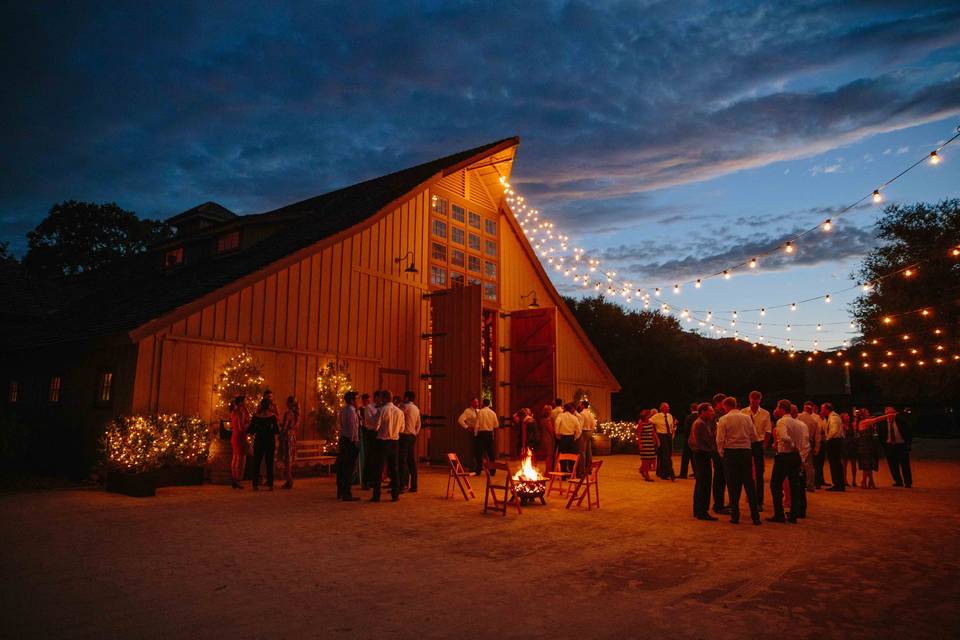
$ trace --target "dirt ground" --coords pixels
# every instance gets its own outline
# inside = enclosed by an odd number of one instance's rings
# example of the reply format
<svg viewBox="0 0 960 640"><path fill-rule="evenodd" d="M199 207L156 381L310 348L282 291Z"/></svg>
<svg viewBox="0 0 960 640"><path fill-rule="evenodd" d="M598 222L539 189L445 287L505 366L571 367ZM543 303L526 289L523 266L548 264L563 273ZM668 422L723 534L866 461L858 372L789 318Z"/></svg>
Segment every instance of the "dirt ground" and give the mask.
<svg viewBox="0 0 960 640"><path fill-rule="evenodd" d="M921 458L923 449L943 448L922 443L914 463L914 489L893 489L884 469L879 491L817 492L809 497L809 518L798 525L708 523L691 519L692 481L644 483L638 479L636 456L608 456L601 471L601 510L565 510L560 499L507 516L481 515L482 482L474 481L480 501L444 500L445 471L422 469L420 493L403 495L398 503L337 503L332 478L301 479L292 491L258 492L211 486L160 489L155 499L135 499L93 490L32 492L0 496L1 637L293 637L542 638L631 637L664 638L774 637L929 638L957 637L960 630L960 460Z"/></svg>

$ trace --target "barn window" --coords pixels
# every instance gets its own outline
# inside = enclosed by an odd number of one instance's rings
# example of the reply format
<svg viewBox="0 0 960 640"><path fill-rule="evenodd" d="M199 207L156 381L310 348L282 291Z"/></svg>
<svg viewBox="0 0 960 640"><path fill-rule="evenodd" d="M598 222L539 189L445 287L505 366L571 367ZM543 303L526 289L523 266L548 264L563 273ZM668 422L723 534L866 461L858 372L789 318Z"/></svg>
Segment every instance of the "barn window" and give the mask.
<svg viewBox="0 0 960 640"><path fill-rule="evenodd" d="M164 268L173 268L183 263L184 255L183 247L179 247L167 251L164 255Z"/></svg>
<svg viewBox="0 0 960 640"><path fill-rule="evenodd" d="M97 402L102 403L109 403L112 398L112 371L101 371L99 375L97 390Z"/></svg>
<svg viewBox="0 0 960 640"><path fill-rule="evenodd" d="M478 214L471 211L468 215L468 220L469 220L468 224L472 227L479 229L481 228L481 216Z"/></svg>
<svg viewBox="0 0 960 640"><path fill-rule="evenodd" d="M20 386L19 381L15 380L11 380L9 386L8 401L11 403L15 403L19 401L20 397Z"/></svg>
<svg viewBox="0 0 960 640"><path fill-rule="evenodd" d="M451 249L451 265L456 266L463 267L465 264L465 255L463 251L456 249Z"/></svg>
<svg viewBox="0 0 960 640"><path fill-rule="evenodd" d="M437 219L433 219L432 224L432 231L434 235L440 238L447 238L447 226L446 222Z"/></svg>
<svg viewBox="0 0 960 640"><path fill-rule="evenodd" d="M437 213L444 215L447 213L448 201L444 199L437 196L433 196L432 203L432 210Z"/></svg>
<svg viewBox="0 0 960 640"><path fill-rule="evenodd" d="M442 262L447 262L447 246L441 243L433 242L432 245L431 255L433 259Z"/></svg>
<svg viewBox="0 0 960 640"><path fill-rule="evenodd" d="M484 264L484 274L486 278L494 280L497 278L497 264L493 262L486 261Z"/></svg>
<svg viewBox="0 0 960 640"><path fill-rule="evenodd" d="M492 240L485 240L485 251L486 255L495 257L497 254L497 250L496 241Z"/></svg>
<svg viewBox="0 0 960 640"><path fill-rule="evenodd" d="M492 283L484 283L483 287L484 295L485 300L497 301L497 288L496 284Z"/></svg>
<svg viewBox="0 0 960 640"><path fill-rule="evenodd" d="M217 253L224 253L236 250L240 247L240 232L237 230L219 236L217 240Z"/></svg>
<svg viewBox="0 0 960 640"><path fill-rule="evenodd" d="M447 276L447 271L441 267L431 266L431 284L437 286L446 286Z"/></svg>
<svg viewBox="0 0 960 640"><path fill-rule="evenodd" d="M469 248L473 250L480 251L481 243L480 237L477 234L469 233L468 244Z"/></svg>
<svg viewBox="0 0 960 640"><path fill-rule="evenodd" d="M480 285L481 283L480 279L470 277L472 278L468 278L468 284L472 286L475 285Z"/></svg>
<svg viewBox="0 0 960 640"><path fill-rule="evenodd" d="M50 402L56 403L60 401L62 380L60 376L52 376L50 381L49 394L48 398Z"/></svg>
<svg viewBox="0 0 960 640"><path fill-rule="evenodd" d="M465 212L464 208L458 205L454 204L451 207L451 215L454 220L463 223L465 220Z"/></svg>
<svg viewBox="0 0 960 640"><path fill-rule="evenodd" d="M481 269L481 261L479 257L473 256L468 256L468 271L479 273Z"/></svg>
<svg viewBox="0 0 960 640"><path fill-rule="evenodd" d="M450 275L451 286L455 286L460 287L464 286L464 274L456 272L451 272Z"/></svg>
<svg viewBox="0 0 960 640"><path fill-rule="evenodd" d="M497 224L496 221L489 219L484 219L485 228L485 232L490 235L496 235L496 228Z"/></svg>
<svg viewBox="0 0 960 640"><path fill-rule="evenodd" d="M451 229L451 241L457 244L464 245L464 237L465 233L463 229L453 226Z"/></svg>

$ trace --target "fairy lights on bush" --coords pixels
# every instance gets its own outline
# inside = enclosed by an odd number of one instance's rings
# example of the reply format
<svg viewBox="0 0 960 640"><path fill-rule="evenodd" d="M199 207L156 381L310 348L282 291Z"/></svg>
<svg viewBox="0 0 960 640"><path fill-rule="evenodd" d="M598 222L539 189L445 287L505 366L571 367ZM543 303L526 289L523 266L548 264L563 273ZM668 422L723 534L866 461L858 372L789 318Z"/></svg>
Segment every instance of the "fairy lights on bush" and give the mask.
<svg viewBox="0 0 960 640"><path fill-rule="evenodd" d="M198 464L206 461L211 440L211 434L205 422L197 416L186 416L175 414L119 416L108 425L102 441L108 465L130 472L143 472L163 465L184 464Z"/></svg>

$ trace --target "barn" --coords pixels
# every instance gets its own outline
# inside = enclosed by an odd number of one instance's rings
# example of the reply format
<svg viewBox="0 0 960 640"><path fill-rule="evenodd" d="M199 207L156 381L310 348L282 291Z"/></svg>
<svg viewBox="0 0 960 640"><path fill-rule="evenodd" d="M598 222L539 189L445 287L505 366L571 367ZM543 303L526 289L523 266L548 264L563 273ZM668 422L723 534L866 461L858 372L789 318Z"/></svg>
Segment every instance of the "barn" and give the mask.
<svg viewBox="0 0 960 640"><path fill-rule="evenodd" d="M414 390L431 422L429 438L420 438L421 456L437 460L453 449L466 456L470 444L454 420L472 396L487 396L504 420L521 406L539 406L557 396L571 400L578 392L589 396L601 419L610 417L610 394L619 390L618 383L559 296L505 200L500 178L509 179L520 139L511 137L262 213L240 216L211 201L170 218L176 237L106 274L91 275L52 313L22 329L6 344L3 369L9 381L8 405L91 435L114 415L161 412L197 414L213 423L221 417L212 385L225 360L245 350L262 363L265 380L278 398L296 395L307 413L315 407L316 372L329 361L344 365L356 389ZM502 430L498 450L510 451L510 430ZM310 422L304 420L302 438L317 437Z"/></svg>

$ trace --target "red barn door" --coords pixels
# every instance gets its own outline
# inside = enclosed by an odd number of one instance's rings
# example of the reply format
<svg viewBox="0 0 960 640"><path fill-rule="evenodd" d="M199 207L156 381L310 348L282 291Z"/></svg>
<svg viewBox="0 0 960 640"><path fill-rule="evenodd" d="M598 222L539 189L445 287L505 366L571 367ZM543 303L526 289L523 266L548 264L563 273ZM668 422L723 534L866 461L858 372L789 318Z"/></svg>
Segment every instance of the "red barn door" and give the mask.
<svg viewBox="0 0 960 640"><path fill-rule="evenodd" d="M556 308L550 308L518 310L510 312L510 382L511 412L523 407L529 407L537 414L544 404L552 403L556 396L556 345L557 341Z"/></svg>

